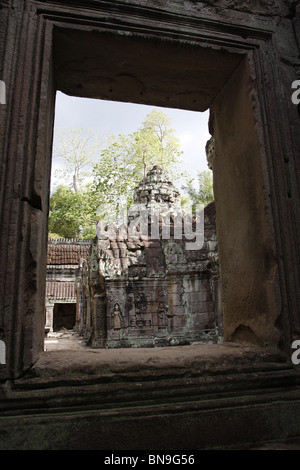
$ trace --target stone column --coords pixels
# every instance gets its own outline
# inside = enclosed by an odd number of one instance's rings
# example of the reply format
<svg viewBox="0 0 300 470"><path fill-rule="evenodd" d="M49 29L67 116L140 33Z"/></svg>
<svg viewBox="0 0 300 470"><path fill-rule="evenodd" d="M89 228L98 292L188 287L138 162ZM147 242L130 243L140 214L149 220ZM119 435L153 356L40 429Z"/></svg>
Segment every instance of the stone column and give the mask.
<svg viewBox="0 0 300 470"><path fill-rule="evenodd" d="M45 330L52 332L53 330L53 317L54 303L52 304L46 303L46 313Z"/></svg>
<svg viewBox="0 0 300 470"><path fill-rule="evenodd" d="M47 237L47 226L53 119L55 96L51 73L52 57L51 33L42 16L38 16L30 1L12 0L1 2L0 23L0 78L6 83L6 104L0 104L0 163L1 167L0 180L0 225L1 229L0 244L0 326L3 330L7 353L6 365L0 367L0 380L17 378L36 361L43 350Z"/></svg>
<svg viewBox="0 0 300 470"><path fill-rule="evenodd" d="M91 346L95 348L102 348L106 346L107 340L107 333L106 310L106 297L104 292L100 294L96 294L93 299L93 328L92 341Z"/></svg>

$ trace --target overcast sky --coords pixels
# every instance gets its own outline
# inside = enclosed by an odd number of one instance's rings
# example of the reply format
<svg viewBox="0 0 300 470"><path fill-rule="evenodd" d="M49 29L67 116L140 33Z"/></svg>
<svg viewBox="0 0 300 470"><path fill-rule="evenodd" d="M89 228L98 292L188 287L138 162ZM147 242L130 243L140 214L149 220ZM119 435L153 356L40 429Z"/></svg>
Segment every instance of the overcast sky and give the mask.
<svg viewBox="0 0 300 470"><path fill-rule="evenodd" d="M106 132L112 135L121 133L124 134L129 134L139 129L147 114L151 112L154 107L127 103L70 97L58 91L56 98L56 103L54 137L54 144L55 142L56 132L65 128L81 128L94 129L104 136ZM176 109L155 107L156 109L165 111L171 119L177 137L180 141L183 154L183 169L187 171L194 177L197 175L197 171L208 170L205 152L205 145L210 136L208 129L208 111L203 113L198 112L184 111ZM52 165L52 171L59 167L59 163L54 158ZM53 176L51 182L53 187L54 180Z"/></svg>

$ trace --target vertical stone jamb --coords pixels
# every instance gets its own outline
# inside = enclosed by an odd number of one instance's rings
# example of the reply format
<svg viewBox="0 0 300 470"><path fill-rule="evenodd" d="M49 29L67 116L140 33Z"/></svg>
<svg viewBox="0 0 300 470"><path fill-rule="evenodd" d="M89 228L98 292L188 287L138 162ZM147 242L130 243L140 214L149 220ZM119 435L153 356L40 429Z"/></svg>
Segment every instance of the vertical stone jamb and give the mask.
<svg viewBox="0 0 300 470"><path fill-rule="evenodd" d="M7 86L7 104L2 112L0 133L2 142L1 163L1 175L3 179L1 187L1 239L0 243L1 269L1 280L0 317L7 349L7 366L0 369L0 379L13 378L17 377L37 359L43 348L43 332L45 316L45 297L47 225L54 99L51 76L51 49L50 45L51 31L47 30L43 17L37 15L30 2L13 1L3 10L7 23L5 51L3 51L3 76ZM44 48L46 33L50 34L48 44Z"/></svg>

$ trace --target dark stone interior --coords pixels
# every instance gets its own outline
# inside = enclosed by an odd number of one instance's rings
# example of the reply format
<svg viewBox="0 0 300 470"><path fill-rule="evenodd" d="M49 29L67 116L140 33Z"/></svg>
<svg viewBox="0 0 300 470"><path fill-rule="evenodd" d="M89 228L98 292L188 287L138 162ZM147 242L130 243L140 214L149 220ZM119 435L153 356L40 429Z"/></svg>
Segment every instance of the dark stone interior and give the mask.
<svg viewBox="0 0 300 470"><path fill-rule="evenodd" d="M297 107L291 102L291 84L297 77L299 61L299 2L272 1L214 2L150 0L102 1L36 1L6 0L1 2L0 29L0 79L6 83L6 104L0 104L1 207L0 272L0 337L5 346L5 364L0 363L0 448L5 449L172 449L251 448L274 442L300 438L299 404L300 394L299 369L291 362L292 342L300 337L299 174L299 117ZM76 352L43 353L48 211L55 90L75 95L198 110L211 109L210 131L215 140L214 182L220 264L221 299L224 316L224 344L173 349L167 348L168 353L127 351L124 356L107 356L106 351L84 351L79 360ZM90 358L94 364L89 375Z"/></svg>

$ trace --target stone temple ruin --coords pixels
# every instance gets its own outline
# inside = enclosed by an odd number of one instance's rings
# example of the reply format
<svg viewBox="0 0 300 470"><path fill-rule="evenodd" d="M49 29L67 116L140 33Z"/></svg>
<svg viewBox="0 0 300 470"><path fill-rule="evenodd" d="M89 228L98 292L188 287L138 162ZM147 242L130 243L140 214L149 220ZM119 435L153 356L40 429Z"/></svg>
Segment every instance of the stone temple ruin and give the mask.
<svg viewBox="0 0 300 470"><path fill-rule="evenodd" d="M78 286L78 282L80 283L81 268L80 259L88 259L91 245L91 240L74 239L48 239L47 256L46 288L45 297L45 333L61 330L61 328L72 329L76 326L76 319L80 317L81 300Z"/></svg>
<svg viewBox="0 0 300 470"><path fill-rule="evenodd" d="M204 343L218 343L222 330L219 297L219 284L214 203L210 203L203 212L205 232L201 246L185 238L183 217L181 209L179 193L163 170L155 165L135 190L133 209L129 209L127 230L122 231L122 226L111 233L103 231L99 223L89 259L82 261L82 314L79 331L93 347L140 347L165 346L197 342ZM159 214L156 234L154 239L151 218L155 212ZM145 221L148 235L141 233L141 213L144 208L146 216ZM179 222L179 233L182 237L176 239L176 217ZM193 234L195 239L196 228L194 219ZM165 239L163 230L167 231Z"/></svg>
<svg viewBox="0 0 300 470"><path fill-rule="evenodd" d="M0 80L5 84L5 100L0 101L0 449L73 449L142 450L246 449L300 438L300 366L292 361L294 341L300 341L300 167L299 107L300 0L2 0L0 9ZM56 93L59 91L74 96L128 102L203 112L210 109L209 132L215 138L215 158L212 159L224 343L166 348L120 348L44 352L45 290L47 277L47 220ZM115 307L100 300L118 279L124 290L127 281L124 274L107 281L99 273L99 260L117 252L121 267L129 275L132 266L122 267L123 254L139 252L128 247L105 246L98 254L98 244L93 244L94 269L85 271L86 335L100 346L125 325L121 318L133 316L128 298L137 302L138 283L131 282L126 303ZM171 268L161 280L162 308L147 303L147 313L135 305L136 320L171 320ZM144 277L158 289L159 278ZM112 324L112 309L123 314ZM142 245L141 254L146 257L150 246ZM165 242L156 248L162 254ZM176 317L176 327L184 327Z"/></svg>

